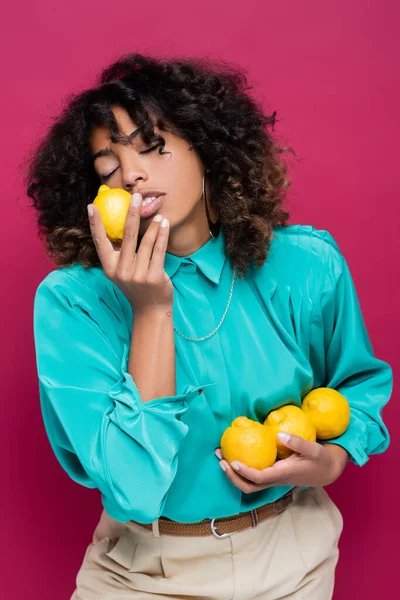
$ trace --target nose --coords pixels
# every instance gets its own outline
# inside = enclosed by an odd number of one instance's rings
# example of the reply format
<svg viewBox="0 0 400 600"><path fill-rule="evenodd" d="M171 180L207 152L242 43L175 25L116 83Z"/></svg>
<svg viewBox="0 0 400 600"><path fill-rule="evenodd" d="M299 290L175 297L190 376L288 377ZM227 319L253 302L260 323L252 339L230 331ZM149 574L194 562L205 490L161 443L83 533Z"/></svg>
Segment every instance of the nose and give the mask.
<svg viewBox="0 0 400 600"><path fill-rule="evenodd" d="M121 171L123 187L130 193L134 193L135 189L137 185L138 181L147 181L148 177L148 173L144 167L137 158L132 156L127 157L124 164L121 164Z"/></svg>

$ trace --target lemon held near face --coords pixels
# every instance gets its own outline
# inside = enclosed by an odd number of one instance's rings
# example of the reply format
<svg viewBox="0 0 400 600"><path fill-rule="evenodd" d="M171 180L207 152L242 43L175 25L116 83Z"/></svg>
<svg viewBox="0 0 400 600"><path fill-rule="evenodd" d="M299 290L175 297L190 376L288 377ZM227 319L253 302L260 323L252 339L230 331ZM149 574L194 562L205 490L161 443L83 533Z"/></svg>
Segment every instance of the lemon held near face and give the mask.
<svg viewBox="0 0 400 600"><path fill-rule="evenodd" d="M105 185L101 185L98 190L98 194L92 203L97 207L108 238L115 242L122 241L123 237L125 224L131 199L131 195L126 191L120 188L110 188Z"/></svg>
<svg viewBox="0 0 400 600"><path fill-rule="evenodd" d="M114 189L118 188L131 195L136 192L144 194L148 191L158 190L164 193L161 205L149 218L144 218L146 212L142 206L139 233L140 237L145 234L156 212L169 219L170 227L168 250L174 254L184 256L193 252L205 244L210 237L202 191L205 167L196 150L184 139L169 131L159 130L155 125L154 133L163 137L165 145L160 153L160 144L145 144L140 134L131 136L139 128L124 109L115 105L112 109L122 135L133 137L130 144L111 142L109 130L103 126L94 127L90 137L90 144L95 170L99 178L99 183ZM120 234L121 222L124 217L124 202L114 200L114 204L105 203L105 207L112 210L115 219L119 224L116 233ZM209 187L206 177L206 195L210 200L208 207L213 223L218 219L212 205Z"/></svg>

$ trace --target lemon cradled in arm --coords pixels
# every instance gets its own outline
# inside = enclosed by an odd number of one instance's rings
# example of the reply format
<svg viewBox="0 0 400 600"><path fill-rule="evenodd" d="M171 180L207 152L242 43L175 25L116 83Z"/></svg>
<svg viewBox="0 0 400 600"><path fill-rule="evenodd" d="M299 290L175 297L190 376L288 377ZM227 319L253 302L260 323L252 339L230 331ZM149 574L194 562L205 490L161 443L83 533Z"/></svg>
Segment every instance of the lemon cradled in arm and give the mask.
<svg viewBox="0 0 400 600"><path fill-rule="evenodd" d="M98 190L98 194L93 202L99 212L108 238L112 241L117 242L123 240L125 223L127 216L131 198L131 194L125 190L118 188L110 188L106 185L101 185Z"/></svg>
<svg viewBox="0 0 400 600"><path fill-rule="evenodd" d="M238 416L224 432L220 441L220 446L223 457L229 462L237 460L250 467L261 470L268 467L272 466L276 460L277 452L277 447L275 438L270 428L256 421L254 421L244 416Z"/></svg>
<svg viewBox="0 0 400 600"><path fill-rule="evenodd" d="M280 442L277 436L278 432L285 432L299 436L305 440L315 442L316 440L316 428L308 415L303 412L301 408L293 405L286 405L271 412L264 421L264 425L269 425L273 431L277 444L277 454L280 459L288 458L293 452L293 451Z"/></svg>
<svg viewBox="0 0 400 600"><path fill-rule="evenodd" d="M350 407L348 402L342 394L332 388L321 387L313 390L304 397L302 403L302 409L310 418L315 425L318 439L322 440L326 440L338 437L344 433L349 426L350 418Z"/></svg>

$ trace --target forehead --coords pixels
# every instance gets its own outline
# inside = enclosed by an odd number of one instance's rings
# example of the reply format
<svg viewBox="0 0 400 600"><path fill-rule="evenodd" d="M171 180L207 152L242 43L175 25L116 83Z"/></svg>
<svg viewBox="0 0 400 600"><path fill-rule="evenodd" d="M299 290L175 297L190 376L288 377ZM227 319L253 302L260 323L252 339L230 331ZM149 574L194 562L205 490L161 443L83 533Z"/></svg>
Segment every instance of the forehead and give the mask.
<svg viewBox="0 0 400 600"><path fill-rule="evenodd" d="M137 123L133 121L125 109L116 106L111 108L118 124L118 128L122 135L129 135L138 127ZM104 125L97 125L92 128L90 139L90 143L93 149L98 149L99 146L103 146L110 141L110 130Z"/></svg>
<svg viewBox="0 0 400 600"><path fill-rule="evenodd" d="M111 109L118 123L120 131L127 134L137 127L137 122L133 121L128 113L124 108L117 106L112 106Z"/></svg>

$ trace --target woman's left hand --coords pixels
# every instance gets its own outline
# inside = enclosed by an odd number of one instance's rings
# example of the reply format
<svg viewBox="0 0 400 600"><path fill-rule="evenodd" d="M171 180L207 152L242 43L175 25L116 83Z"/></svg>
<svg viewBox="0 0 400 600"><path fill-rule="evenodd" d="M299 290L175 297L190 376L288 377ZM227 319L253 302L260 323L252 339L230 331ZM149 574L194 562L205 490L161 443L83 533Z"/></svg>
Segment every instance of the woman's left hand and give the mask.
<svg viewBox="0 0 400 600"><path fill-rule="evenodd" d="M287 441L279 440L286 446L295 451L289 458L277 461L273 466L262 470L255 469L235 460L230 464L223 459L220 449L216 448L215 455L220 459L220 465L226 467L226 474L230 481L245 493L250 493L262 490L277 485L307 486L312 487L329 485L341 475L349 459L349 455L346 450L339 446L331 443L323 444L316 442L309 442L298 436L291 435Z"/></svg>

